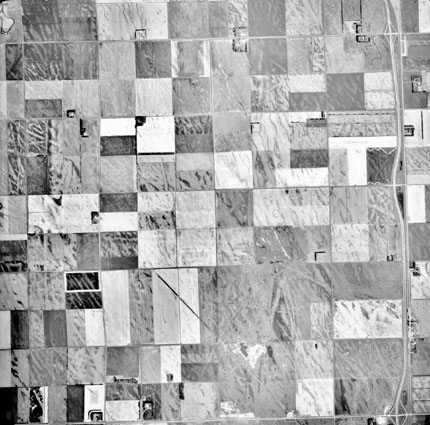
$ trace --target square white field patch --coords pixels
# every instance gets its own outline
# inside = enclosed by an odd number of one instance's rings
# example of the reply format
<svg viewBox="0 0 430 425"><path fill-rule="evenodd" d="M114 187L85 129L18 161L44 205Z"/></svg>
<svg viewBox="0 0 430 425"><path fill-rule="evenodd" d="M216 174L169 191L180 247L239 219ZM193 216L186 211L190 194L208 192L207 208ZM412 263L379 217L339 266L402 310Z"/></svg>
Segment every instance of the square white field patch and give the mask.
<svg viewBox="0 0 430 425"><path fill-rule="evenodd" d="M62 99L63 95L63 81L58 80L54 81L25 81L25 100L34 99Z"/></svg>
<svg viewBox="0 0 430 425"><path fill-rule="evenodd" d="M350 186L359 186L367 184L367 152L365 148L361 147L357 147L348 149L347 153L348 173L348 181Z"/></svg>
<svg viewBox="0 0 430 425"><path fill-rule="evenodd" d="M101 346L105 345L104 320L103 309L85 309L85 326L86 346Z"/></svg>
<svg viewBox="0 0 430 425"><path fill-rule="evenodd" d="M5 81L0 81L0 118L6 118L7 116L7 82Z"/></svg>
<svg viewBox="0 0 430 425"><path fill-rule="evenodd" d="M161 383L174 382L181 382L181 350L180 345L164 345L160 347L160 374L161 372L160 381ZM170 377L173 380L169 381Z"/></svg>
<svg viewBox="0 0 430 425"><path fill-rule="evenodd" d="M106 421L118 421L122 422L127 421L139 421L139 400L115 400L113 401L106 401Z"/></svg>
<svg viewBox="0 0 430 425"><path fill-rule="evenodd" d="M11 312L9 311L0 311L0 349L10 349L11 347L11 334L10 330L11 320Z"/></svg>
<svg viewBox="0 0 430 425"><path fill-rule="evenodd" d="M294 92L299 93L305 93L326 92L326 85L325 78L324 74L308 74L306 75L289 75L290 91L292 93Z"/></svg>
<svg viewBox="0 0 430 425"><path fill-rule="evenodd" d="M135 118L110 118L106 119L100 119L100 137L109 136L133 136L136 134L135 125Z"/></svg>
<svg viewBox="0 0 430 425"><path fill-rule="evenodd" d="M0 350L0 387L11 387L12 385L11 380L12 376L11 369L11 351L9 350Z"/></svg>
<svg viewBox="0 0 430 425"><path fill-rule="evenodd" d="M425 33L430 32L430 2L427 0L419 0L419 10L418 14L419 20L419 32L421 33Z"/></svg>
<svg viewBox="0 0 430 425"><path fill-rule="evenodd" d="M200 344L200 320L194 313L199 312L199 285L198 268L183 268L179 270L178 276L179 284L179 291L180 297L186 302L186 306L182 301L179 306L180 310L181 340L181 344Z"/></svg>
<svg viewBox="0 0 430 425"><path fill-rule="evenodd" d="M426 223L425 193L425 185L409 185L407 193L408 213L408 223Z"/></svg>
<svg viewBox="0 0 430 425"><path fill-rule="evenodd" d="M135 40L135 29L146 29L146 39L168 39L168 11L167 2L163 1L153 2L138 0L127 1L97 0L97 22L99 39L102 41L107 40ZM116 24L112 25L113 21Z"/></svg>
<svg viewBox="0 0 430 425"><path fill-rule="evenodd" d="M334 303L334 339L355 339L378 338L402 338L402 300L342 300Z"/></svg>
<svg viewBox="0 0 430 425"><path fill-rule="evenodd" d="M379 109L391 109L395 108L395 101L393 80L393 76L391 72L378 72L374 73L364 73L365 103L366 109L372 110Z"/></svg>
<svg viewBox="0 0 430 425"><path fill-rule="evenodd" d="M414 135L405 137L405 141L406 147L419 147L430 146L430 110L404 110L404 125L412 125L414 128Z"/></svg>
<svg viewBox="0 0 430 425"><path fill-rule="evenodd" d="M215 229L186 229L186 230L177 230L177 249L178 267L205 267L216 266L216 244Z"/></svg>
<svg viewBox="0 0 430 425"><path fill-rule="evenodd" d="M215 154L215 171L216 175L215 180L216 189L253 188L252 151L236 151L234 152L224 152Z"/></svg>
<svg viewBox="0 0 430 425"><path fill-rule="evenodd" d="M99 229L98 223L93 220L93 214L98 214L99 210L99 198L98 194L71 194L58 196L44 195L36 195L28 197L29 227L29 232L34 232L38 229L43 231L43 233L84 233L97 232Z"/></svg>
<svg viewBox="0 0 430 425"><path fill-rule="evenodd" d="M200 422L203 420L217 418L219 402L217 384L213 382L186 382L184 385L184 398L181 402L181 419L188 421L193 421Z"/></svg>
<svg viewBox="0 0 430 425"><path fill-rule="evenodd" d="M171 53L172 69L172 75L174 78L179 77L210 77L210 56L209 41L191 40L193 41L172 41Z"/></svg>
<svg viewBox="0 0 430 425"><path fill-rule="evenodd" d="M102 416L104 416L104 409L105 389L105 385L85 385L84 390L84 422L91 422L90 417L90 413L95 411L98 412L98 411L102 413Z"/></svg>
<svg viewBox="0 0 430 425"><path fill-rule="evenodd" d="M141 154L148 153L175 153L175 131L174 116L167 116L165 117L146 117L146 122L141 126L137 126L137 152Z"/></svg>
<svg viewBox="0 0 430 425"><path fill-rule="evenodd" d="M177 192L176 199L176 211L177 229L208 228L215 228L215 191L196 191L194 192Z"/></svg>
<svg viewBox="0 0 430 425"><path fill-rule="evenodd" d="M92 221L92 213L99 213L99 197L95 194L78 194L74 195L63 195L62 198L63 226L63 233L82 233L97 232L99 227L96 221Z"/></svg>
<svg viewBox="0 0 430 425"><path fill-rule="evenodd" d="M331 227L332 243L332 262L364 262L369 261L369 226L366 224L344 224L340 225L334 225Z"/></svg>
<svg viewBox="0 0 430 425"><path fill-rule="evenodd" d="M275 169L275 178L277 187L305 187L328 186L329 182L329 175L328 168L322 168L279 168Z"/></svg>
<svg viewBox="0 0 430 425"><path fill-rule="evenodd" d="M393 76L391 72L375 72L373 73L364 73L364 87L365 91L390 91L394 89L393 82Z"/></svg>
<svg viewBox="0 0 430 425"><path fill-rule="evenodd" d="M136 231L138 230L138 212L134 212L114 212L100 213L100 231L103 232Z"/></svg>
<svg viewBox="0 0 430 425"><path fill-rule="evenodd" d="M388 91L381 90L377 91L365 91L365 106L366 110L387 110L395 108L395 97L393 91Z"/></svg>
<svg viewBox="0 0 430 425"><path fill-rule="evenodd" d="M171 116L173 112L172 87L172 78L146 78L144 79L136 79L136 111L137 115L150 116Z"/></svg>
<svg viewBox="0 0 430 425"><path fill-rule="evenodd" d="M412 299L430 299L430 262L422 261L416 261L416 266L420 272L419 275L414 275L410 271L411 279L411 293Z"/></svg>
<svg viewBox="0 0 430 425"><path fill-rule="evenodd" d="M153 231L138 231L139 268L155 268L176 267L177 248L176 239L176 234L175 230L157 230Z"/></svg>
<svg viewBox="0 0 430 425"><path fill-rule="evenodd" d="M301 416L332 416L334 413L334 384L333 379L304 379L300 380L297 380L296 395L296 408Z"/></svg>

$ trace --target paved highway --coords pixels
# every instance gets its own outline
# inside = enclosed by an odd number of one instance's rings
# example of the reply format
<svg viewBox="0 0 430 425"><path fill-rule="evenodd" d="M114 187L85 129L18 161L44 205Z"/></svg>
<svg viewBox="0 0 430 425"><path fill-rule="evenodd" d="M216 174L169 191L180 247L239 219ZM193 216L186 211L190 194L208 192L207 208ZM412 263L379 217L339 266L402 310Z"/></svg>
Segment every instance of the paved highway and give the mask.
<svg viewBox="0 0 430 425"><path fill-rule="evenodd" d="M397 425L410 424L411 400L411 385L410 360L411 358L409 344L410 345L407 316L410 305L410 282L409 259L408 217L407 194L407 177L406 148L403 133L403 114L404 110L403 99L403 72L401 48L402 33L401 30L401 13L397 25L397 32L392 23L389 0L384 0L387 19L386 36L389 42L391 58L394 89L397 120L397 150L392 172L392 182L393 196L396 201L397 197L397 190L400 189L403 194L403 216L398 202L396 202L396 207L399 219L402 242L403 287L403 366L401 378L397 388L396 395L393 406L390 413L395 415L395 420ZM402 392L406 390L409 398L405 406L402 401ZM402 171L403 179L399 183L398 179L400 168ZM402 423L399 415L405 415ZM402 168L400 166L402 160Z"/></svg>

